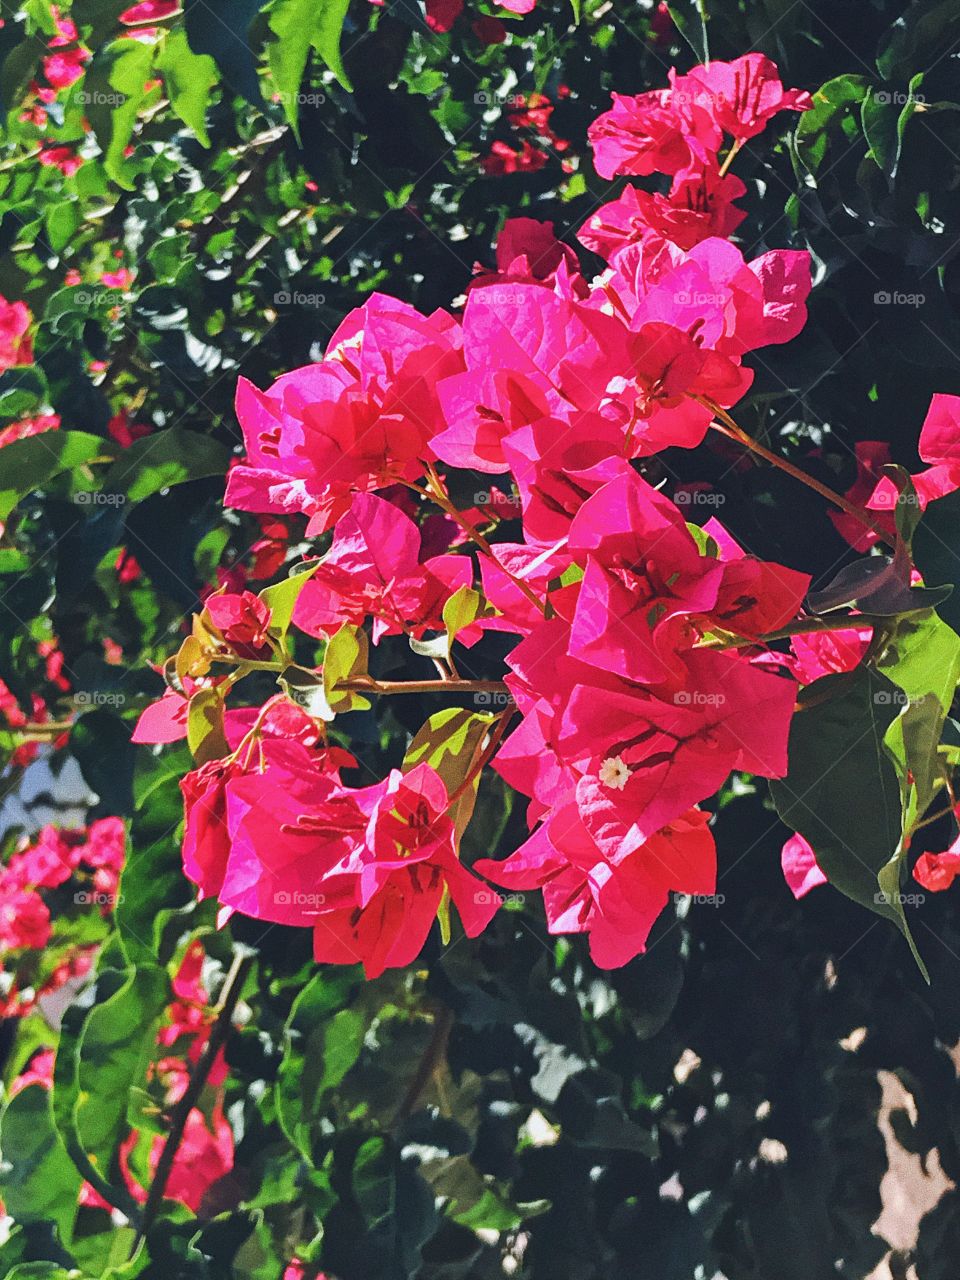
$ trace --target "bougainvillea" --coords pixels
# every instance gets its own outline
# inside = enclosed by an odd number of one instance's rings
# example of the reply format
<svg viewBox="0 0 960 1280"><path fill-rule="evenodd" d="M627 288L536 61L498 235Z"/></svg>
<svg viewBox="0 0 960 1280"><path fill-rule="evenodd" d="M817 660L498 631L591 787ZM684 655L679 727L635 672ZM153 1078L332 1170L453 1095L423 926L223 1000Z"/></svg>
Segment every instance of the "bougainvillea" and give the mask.
<svg viewBox="0 0 960 1280"><path fill-rule="evenodd" d="M662 1280L898 1276L954 1280L960 1157L956 1128L960 713L960 357L955 6L936 0L872 0L871 5L441 0L29 2L2 8L0 59L0 1273L13 1280L496 1280Z"/></svg>
<svg viewBox="0 0 960 1280"><path fill-rule="evenodd" d="M789 775L791 727L800 692L832 671L850 672L897 642L872 630L877 615L911 617L933 594L912 584L906 522L877 524L871 513L950 492L958 434L952 396L937 396L919 445L932 470L915 481L894 472L841 495L819 487L846 524L894 547L893 557L866 560L825 591L809 597L810 575L750 555L714 518L700 528L643 471L663 449L698 447L711 429L766 457L730 414L752 382L745 354L793 339L804 325L811 270L807 253L774 249L750 260L724 236L739 225L732 162L778 111L811 109L809 94L784 89L770 60L754 54L673 77L669 88L615 101L589 131L597 168L606 178L661 173L674 179L667 197L627 186L616 203L592 215L580 237L608 266L591 280L546 224L507 221L498 244L496 273L475 278L462 312L421 313L378 293L342 322L319 362L287 373L264 391L241 381L236 403L246 454L229 474L227 504L267 515L306 515L308 539L333 531L327 551L306 553L292 577L258 595L225 587L211 595L167 673L170 691L142 714L135 738L144 743L186 736L200 766L182 781L186 810L184 867L204 895L255 919L312 927L317 961L364 964L368 977L415 960L436 917L449 937L452 906L469 938L486 927L500 899L459 862L459 844L487 764L528 800L529 839L503 862L485 857L473 869L505 889L541 889L551 932L587 932L596 964L619 966L643 951L652 925L672 893L714 894L717 866L705 803L735 771L783 781ZM356 762L328 742L338 714L368 705L365 697L431 691L496 698L503 709L432 716L413 738L400 769L372 785L355 785ZM502 536L503 520L458 501L457 471L491 472L520 497L519 542ZM390 683L368 673L369 648L393 634L436 663L437 679ZM785 874L798 894L812 886L821 837L787 782L779 804L800 829ZM493 630L517 637L501 682L469 678L471 649ZM242 680L272 670L283 692L245 714ZM298 631L325 643L319 667L297 665ZM896 878L875 881L879 904L902 920ZM862 615L870 648L850 646L850 623ZM789 638L822 646L805 653L783 647ZM904 785L916 787L915 761L907 754Z"/></svg>

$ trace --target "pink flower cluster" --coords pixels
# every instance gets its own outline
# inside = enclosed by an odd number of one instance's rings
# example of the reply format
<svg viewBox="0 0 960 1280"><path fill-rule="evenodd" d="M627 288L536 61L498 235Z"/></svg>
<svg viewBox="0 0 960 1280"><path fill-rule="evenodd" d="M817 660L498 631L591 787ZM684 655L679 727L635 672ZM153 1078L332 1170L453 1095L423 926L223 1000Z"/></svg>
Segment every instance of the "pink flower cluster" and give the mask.
<svg viewBox="0 0 960 1280"><path fill-rule="evenodd" d="M477 274L459 317L440 309L429 315L377 294L343 320L320 362L286 373L264 391L241 379L236 397L246 456L228 475L227 504L274 517L304 517L309 538L332 533L295 601L294 627L333 646L340 635L401 636L437 655L450 628L466 651L492 629L516 639L496 704L458 777L416 755L383 780L357 788L341 776L356 763L325 736L332 709L275 695L264 707L225 710L222 747L183 780L185 873L229 911L312 929L319 962L363 962L370 977L416 958L437 915L446 929L452 904L470 937L482 931L503 900L477 874L509 890L541 890L551 932L587 934L597 964L619 966L640 952L670 893L711 894L717 863L705 802L735 770L782 777L798 684L860 657L857 638L775 652L763 641L801 614L808 576L746 553L716 519L696 530L678 504L643 477L644 460L669 447L694 448L750 387L749 352L793 338L805 321L811 271L806 253L774 250L750 261L726 237L739 219L728 206L741 187L725 170L731 155L783 108L806 109L807 94L784 90L767 58L750 56L671 78L670 89L615 102L590 131L601 174L666 172L676 178L671 196L635 200L620 233L609 210L580 233L609 263L592 281L550 225L520 218L503 228L495 270ZM140 718L136 741L176 741L255 665L283 671L291 652L266 597L229 587L209 598L178 658L170 690ZM459 862L460 814L487 762L528 801L529 837L506 861ZM447 652L436 660L454 692L470 687ZM469 472L488 474L487 491L457 505ZM717 160L725 136L733 151Z"/></svg>
<svg viewBox="0 0 960 1280"><path fill-rule="evenodd" d="M752 53L731 62L714 62L680 77L671 71L669 88L630 96L614 94L613 108L593 122L589 136L594 149L596 169L603 176L667 174L672 181L668 194L652 193L627 186L619 199L602 207L589 218L579 236L585 245L606 257L619 246L654 235L687 250L708 237L731 235L746 214L733 203L747 192L741 180L727 171L730 160L745 143L762 132L773 116L783 110L805 111L813 105L809 92L783 89L774 64L762 54ZM727 139L731 149L722 164L718 153Z"/></svg>
<svg viewBox="0 0 960 1280"><path fill-rule="evenodd" d="M48 899L49 893L69 883L74 887L74 901L83 911L94 907L104 914L112 909L125 856L125 830L120 818L110 817L94 821L88 829L66 830L47 825L36 838L16 849L0 871L0 961L5 977L1 1016L20 1016L31 1011L39 997L53 992L70 979L86 974L94 956L90 946L68 946L64 952L58 937L58 921L62 912L53 917ZM54 970L42 973L41 954L46 949L55 951L59 960Z"/></svg>
<svg viewBox="0 0 960 1280"><path fill-rule="evenodd" d="M933 396L920 433L917 452L927 468L911 477L919 508L924 511L928 504L960 488L960 396L938 393ZM893 517L900 495L894 482L882 473L882 467L892 460L887 442L863 441L856 446L856 477L846 496L864 505L868 510L886 515L888 526L893 527ZM856 529L848 516L841 514L833 517L837 530L858 550L866 550L872 541L862 527Z"/></svg>

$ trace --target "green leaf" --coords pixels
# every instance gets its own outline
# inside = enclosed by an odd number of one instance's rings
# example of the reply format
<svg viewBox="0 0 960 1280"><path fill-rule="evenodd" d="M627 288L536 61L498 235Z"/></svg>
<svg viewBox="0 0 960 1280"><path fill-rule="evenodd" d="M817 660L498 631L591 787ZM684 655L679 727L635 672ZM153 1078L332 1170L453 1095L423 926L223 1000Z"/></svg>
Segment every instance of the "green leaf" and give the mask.
<svg viewBox="0 0 960 1280"><path fill-rule="evenodd" d="M41 1085L29 1085L9 1101L0 1118L0 1149L6 1166L0 1177L0 1192L7 1212L19 1223L54 1222L63 1241L69 1239L82 1180L54 1126L51 1093Z"/></svg>
<svg viewBox="0 0 960 1280"><path fill-rule="evenodd" d="M130 742L130 726L111 711L98 707L83 713L74 725L70 738L70 750L77 760L85 781L99 797L107 812L117 815L128 814L132 807L132 783L135 755L139 749Z"/></svg>
<svg viewBox="0 0 960 1280"><path fill-rule="evenodd" d="M939 61L946 50L950 49L960 37L960 14L953 0L921 0L921 2L906 7L905 13L892 24L888 42L877 58L877 66L885 79L905 81L910 76Z"/></svg>
<svg viewBox="0 0 960 1280"><path fill-rule="evenodd" d="M261 105L262 101L257 70L257 54L250 41L250 30L261 8L261 0L184 0L184 23L190 47L196 55L209 55L215 62L225 83L255 106Z"/></svg>
<svg viewBox="0 0 960 1280"><path fill-rule="evenodd" d="M887 745L899 763L904 797L905 820L908 826L921 817L929 805L941 780L939 749L941 733L960 678L960 637L933 612L922 617L902 620L883 654L879 669L902 690L907 702L902 714L891 724L886 736ZM905 787L908 775L914 780L911 788Z"/></svg>
<svg viewBox="0 0 960 1280"><path fill-rule="evenodd" d="M960 489L930 503L913 535L912 550L914 563L928 586L951 585L954 589L948 597L936 606L937 614L955 631L960 631L960 592L957 588L960 583Z"/></svg>
<svg viewBox="0 0 960 1280"><path fill-rule="evenodd" d="M206 111L212 91L219 81L219 75L213 58L206 54L196 53L191 49L185 31L180 28L169 31L157 61L157 70L162 75L172 110L194 133L204 147L211 146L206 126Z"/></svg>
<svg viewBox="0 0 960 1280"><path fill-rule="evenodd" d="M50 1261L34 1261L24 1263L15 1267L5 1275L4 1280L76 1280L77 1272L73 1270L67 1270Z"/></svg>
<svg viewBox="0 0 960 1280"><path fill-rule="evenodd" d="M47 382L42 370L35 365L9 367L0 376L0 418L14 419L21 418L38 410L46 400L48 393Z"/></svg>
<svg viewBox="0 0 960 1280"><path fill-rule="evenodd" d="M270 610L270 632L283 642L291 623L293 612L302 589L319 567L319 560L305 570L290 576L278 583L261 591L258 596Z"/></svg>
<svg viewBox="0 0 960 1280"><path fill-rule="evenodd" d="M789 770L785 779L771 780L770 789L778 812L785 823L807 839L828 881L851 899L896 923L913 947L899 895L902 832L901 793L893 761L884 744L884 736L904 705L904 695L884 676L863 665L851 673L828 676L807 686L800 695L800 706L792 722L788 750Z"/></svg>
<svg viewBox="0 0 960 1280"><path fill-rule="evenodd" d="M88 462L100 455L106 447L102 438L84 432L58 431L43 433L11 443L3 448L3 464L0 470L0 521L5 521L19 501L57 474Z"/></svg>
<svg viewBox="0 0 960 1280"><path fill-rule="evenodd" d="M225 474L230 454L225 446L205 435L179 427L172 427L134 442L108 470L103 480L103 490L123 495L131 502L138 502L167 487L206 476Z"/></svg>
<svg viewBox="0 0 960 1280"><path fill-rule="evenodd" d="M312 42L312 28L324 0L281 0L275 0L269 11L269 27L278 38L267 46L268 63L287 119L300 142L298 123L298 101L303 76Z"/></svg>
<svg viewBox="0 0 960 1280"><path fill-rule="evenodd" d="M284 1053L278 1072L275 1093L278 1118L286 1136L309 1162L314 1158L314 1134L327 1094L338 1085L359 1055L368 1020L352 1006L362 983L354 970L327 967L317 972L296 998L284 1029Z"/></svg>
<svg viewBox="0 0 960 1280"><path fill-rule="evenodd" d="M813 94L813 108L801 115L795 134L795 147L799 160L811 174L816 174L830 145L830 134L848 119L870 90L870 82L862 75L845 74L827 82Z"/></svg>
<svg viewBox="0 0 960 1280"><path fill-rule="evenodd" d="M461 788L482 748L487 733L497 717L491 714L474 712L461 708L447 708L429 717L413 739L404 757L403 768L407 772L420 763L428 763L440 775L447 789L448 795L452 796ZM460 836L470 821L475 803L479 778L479 773L460 796L451 815Z"/></svg>
<svg viewBox="0 0 960 1280"><path fill-rule="evenodd" d="M351 1175L352 1197L366 1225L366 1234L357 1244L359 1265L349 1269L362 1275L362 1260L372 1255L378 1259L377 1273L398 1277L416 1274L420 1270L423 1246L435 1230L436 1214L433 1195L410 1163L400 1160L390 1140L380 1137L371 1137L361 1145L354 1158Z"/></svg>
<svg viewBox="0 0 960 1280"><path fill-rule="evenodd" d="M885 742L898 764L901 783L905 825L909 826L922 816L930 804L942 779L939 767L939 744L944 721L944 711L936 696L931 693L910 701L887 731Z"/></svg>
<svg viewBox="0 0 960 1280"><path fill-rule="evenodd" d="M445 602L442 611L442 618L446 628L449 646L451 645L459 632L474 622L481 614L485 602L480 593L471 587L464 586L457 589Z"/></svg>
<svg viewBox="0 0 960 1280"><path fill-rule="evenodd" d="M78 202L74 200L63 199L58 203L49 205L45 211L44 218L47 238L51 247L56 253L60 253L71 241L76 234L81 224Z"/></svg>
<svg viewBox="0 0 960 1280"><path fill-rule="evenodd" d="M222 758L230 752L224 728L224 717L225 707L223 695L217 688L204 687L195 691L190 698L188 706L187 735L188 745L195 762L199 766L211 760Z"/></svg>
<svg viewBox="0 0 960 1280"><path fill-rule="evenodd" d="M124 0L72 0L70 15L77 25L81 33L86 33L87 43L93 47L100 45L117 30L119 14L130 7Z"/></svg>
<svg viewBox="0 0 960 1280"><path fill-rule="evenodd" d="M322 671L323 687L328 704L335 713L368 709L372 703L356 691L336 689L339 682L368 674L369 641L362 628L345 623L329 641L324 654Z"/></svg>
<svg viewBox="0 0 960 1280"><path fill-rule="evenodd" d="M421 1174L431 1186L435 1195L448 1201L445 1212L452 1220L471 1230L493 1230L502 1232L515 1230L525 1218L535 1215L545 1204L521 1207L512 1203L505 1189L489 1176L482 1175L466 1154L457 1154L429 1161L421 1167Z"/></svg>
<svg viewBox="0 0 960 1280"><path fill-rule="evenodd" d="M944 712L949 711L960 676L960 636L933 612L920 617L905 619L898 624L897 631L886 647L879 666L882 673L900 687L912 702L930 694L935 695Z"/></svg>
<svg viewBox="0 0 960 1280"><path fill-rule="evenodd" d="M916 109L917 101L914 95L924 80L922 71L911 80L909 93L904 95L891 88L872 89L862 100L861 117L864 133L874 160L891 183L896 176L901 155L903 139L906 128Z"/></svg>
<svg viewBox="0 0 960 1280"><path fill-rule="evenodd" d="M47 52L46 41L34 35L24 36L21 42L13 47L4 59L0 72L0 104L6 112L11 112L20 106L30 84L37 76L42 56ZM8 15L6 21L12 21Z"/></svg>
<svg viewBox="0 0 960 1280"><path fill-rule="evenodd" d="M84 86L86 111L102 152L105 172L123 189L132 190L134 185L124 152L131 139L139 111L146 96L145 86L151 75L155 47L152 43L128 38L115 40L96 51L87 71Z"/></svg>
<svg viewBox="0 0 960 1280"><path fill-rule="evenodd" d="M709 63L708 15L705 0L670 0L668 8L675 25L692 50L700 63Z"/></svg>
<svg viewBox="0 0 960 1280"><path fill-rule="evenodd" d="M128 855L122 871L115 920L124 953L129 964L165 964L170 960L176 935L197 924L192 887L183 874L178 828L184 807L178 779L192 766L186 746L181 746L158 757L140 749L137 753L137 804L131 823Z"/></svg>
<svg viewBox="0 0 960 1280"><path fill-rule="evenodd" d="M322 676L306 668L292 664L285 668L278 679L278 683L288 698L313 718L328 722L334 720L336 712L329 705Z"/></svg>
<svg viewBox="0 0 960 1280"><path fill-rule="evenodd" d="M58 1059L55 1086L55 1107L61 1131L65 1128L101 1175L109 1180L119 1146L129 1131L128 1106L132 1090L145 1082L147 1064L155 1052L157 1024L171 995L166 971L158 966L142 964L125 972L112 970L98 976L98 995L102 984L110 994L90 1008L78 1031L71 1060L62 1065Z"/></svg>
<svg viewBox="0 0 960 1280"><path fill-rule="evenodd" d="M312 42L314 47L346 90L352 91L352 85L344 67L341 54L341 40L342 30L349 7L349 0L316 0Z"/></svg>

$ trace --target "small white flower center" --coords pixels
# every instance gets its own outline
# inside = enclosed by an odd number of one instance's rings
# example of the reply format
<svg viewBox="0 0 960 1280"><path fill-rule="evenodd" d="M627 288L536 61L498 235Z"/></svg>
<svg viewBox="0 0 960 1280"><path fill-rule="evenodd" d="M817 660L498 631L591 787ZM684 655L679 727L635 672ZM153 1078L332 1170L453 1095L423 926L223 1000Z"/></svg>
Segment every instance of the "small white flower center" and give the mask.
<svg viewBox="0 0 960 1280"><path fill-rule="evenodd" d="M630 777L630 769L618 754L614 757L607 757L602 763L599 770L599 781L606 786L615 790L623 790Z"/></svg>

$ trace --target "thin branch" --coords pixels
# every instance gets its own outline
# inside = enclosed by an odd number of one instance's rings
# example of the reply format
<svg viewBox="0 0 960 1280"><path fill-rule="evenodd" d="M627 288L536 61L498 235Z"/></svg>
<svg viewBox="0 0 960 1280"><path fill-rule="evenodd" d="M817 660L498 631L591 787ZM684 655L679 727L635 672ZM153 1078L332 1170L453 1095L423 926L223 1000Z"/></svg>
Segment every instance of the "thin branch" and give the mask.
<svg viewBox="0 0 960 1280"><path fill-rule="evenodd" d="M867 529L885 541L889 541L889 535L875 524L865 511L848 500L792 463L767 449L741 428L726 410L709 398L696 395L691 397L709 409L720 422L711 424L728 438L733 439L755 454L816 492L856 520Z"/></svg>
<svg viewBox="0 0 960 1280"><path fill-rule="evenodd" d="M159 1157L151 1186L143 1211L142 1222L131 1252L131 1258L135 1255L141 1242L153 1224L161 1207L167 1185L189 1116L200 1096L219 1051L226 1042L232 1029L232 1018L246 978L253 960L252 956L237 952L223 985L215 1011L216 1016L207 1041L191 1072L187 1087L171 1113L170 1128Z"/></svg>
<svg viewBox="0 0 960 1280"><path fill-rule="evenodd" d="M417 1070L397 1111L393 1123L393 1128L398 1128L414 1111L428 1085L444 1058L450 1034L454 1024L454 1012L445 1005L436 1013L432 1034L418 1065Z"/></svg>

